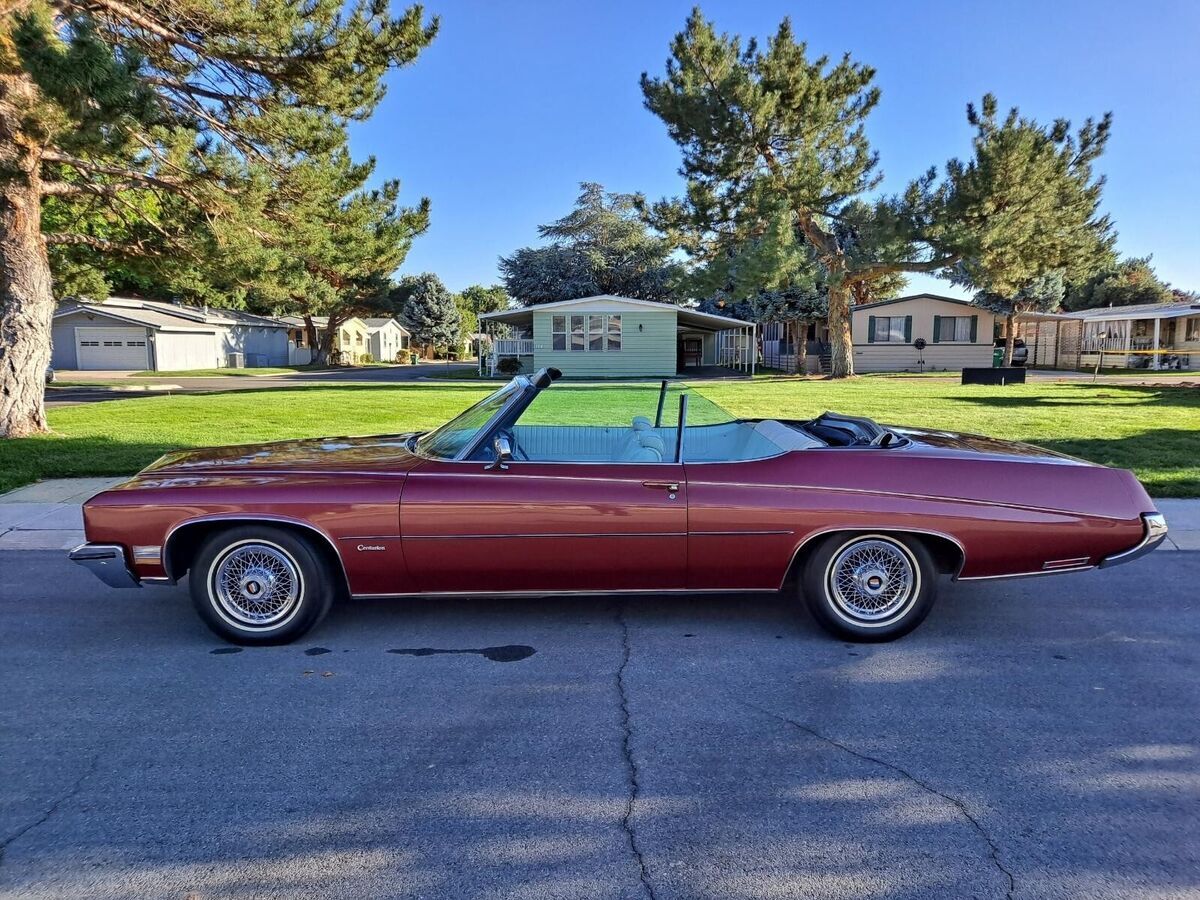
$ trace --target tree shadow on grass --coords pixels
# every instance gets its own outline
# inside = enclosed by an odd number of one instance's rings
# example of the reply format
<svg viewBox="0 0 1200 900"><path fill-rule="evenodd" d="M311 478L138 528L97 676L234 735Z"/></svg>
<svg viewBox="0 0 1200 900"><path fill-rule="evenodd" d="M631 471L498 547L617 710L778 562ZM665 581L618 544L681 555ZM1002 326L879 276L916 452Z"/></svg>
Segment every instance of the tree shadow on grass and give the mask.
<svg viewBox="0 0 1200 900"><path fill-rule="evenodd" d="M1200 389L1180 386L1055 384L1054 388L1080 393L1078 398L1006 393L1007 387L995 388L996 393L983 393L987 388L982 386L980 391L964 391L947 398L958 401L1003 408L1030 408L1059 407L1078 408L1090 405L1104 407L1107 400L1119 401L1116 410L1126 405L1140 406L1149 404L1180 407L1200 411Z"/></svg>
<svg viewBox="0 0 1200 900"><path fill-rule="evenodd" d="M48 436L0 441L0 493L23 485L49 478L114 476L129 475L148 465L163 454L177 448L168 442L128 442L101 436L69 437Z"/></svg>
<svg viewBox="0 0 1200 900"><path fill-rule="evenodd" d="M1153 497L1200 497L1200 432L1194 429L1179 429L1159 428L1132 435L1110 438L1082 438L1038 441L1038 446L1107 466L1133 470Z"/></svg>

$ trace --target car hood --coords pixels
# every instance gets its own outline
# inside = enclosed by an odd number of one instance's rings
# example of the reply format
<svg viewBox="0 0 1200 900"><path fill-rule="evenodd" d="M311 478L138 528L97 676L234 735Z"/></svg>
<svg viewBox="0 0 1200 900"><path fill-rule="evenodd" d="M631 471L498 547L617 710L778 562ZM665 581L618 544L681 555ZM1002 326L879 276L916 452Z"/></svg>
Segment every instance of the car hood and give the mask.
<svg viewBox="0 0 1200 900"><path fill-rule="evenodd" d="M318 471L393 472L406 467L417 459L406 447L412 433L362 437L336 437L205 448L168 453L146 468L142 474L193 473L208 471Z"/></svg>
<svg viewBox="0 0 1200 900"><path fill-rule="evenodd" d="M1009 441L976 434L895 426L888 426L889 430L913 442L916 447L929 450L942 455L966 455L973 456L981 454L996 458L1016 458L1071 465L1092 466L1089 462L1035 445L1014 441Z"/></svg>

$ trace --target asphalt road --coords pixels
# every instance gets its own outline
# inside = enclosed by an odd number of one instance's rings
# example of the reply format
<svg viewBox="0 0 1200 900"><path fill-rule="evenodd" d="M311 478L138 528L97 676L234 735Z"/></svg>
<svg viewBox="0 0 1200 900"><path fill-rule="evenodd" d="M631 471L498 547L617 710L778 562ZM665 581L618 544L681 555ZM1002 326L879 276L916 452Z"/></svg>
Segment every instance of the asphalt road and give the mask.
<svg viewBox="0 0 1200 900"><path fill-rule="evenodd" d="M932 898L1185 897L1200 893L1200 553L1159 553L1125 567L1083 575L945 587L940 603L920 631L890 646L852 646L827 638L784 600L772 597L370 602L343 605L301 645L234 652L203 630L180 589L110 590L54 553L0 553L0 897L227 897Z"/></svg>
<svg viewBox="0 0 1200 900"><path fill-rule="evenodd" d="M126 378L120 373L99 373L61 372L60 379L70 384L49 387L46 393L46 404L52 407L150 396L167 391L174 394L220 391L255 390L354 384L397 384L444 376L447 371L460 371L468 378L474 377L476 364L472 361L447 365L443 362L427 363L409 366L347 368L269 376L167 377L157 378L128 376L129 387L148 386L151 390L121 390L110 385L120 385ZM97 379L96 385L86 383L93 378Z"/></svg>

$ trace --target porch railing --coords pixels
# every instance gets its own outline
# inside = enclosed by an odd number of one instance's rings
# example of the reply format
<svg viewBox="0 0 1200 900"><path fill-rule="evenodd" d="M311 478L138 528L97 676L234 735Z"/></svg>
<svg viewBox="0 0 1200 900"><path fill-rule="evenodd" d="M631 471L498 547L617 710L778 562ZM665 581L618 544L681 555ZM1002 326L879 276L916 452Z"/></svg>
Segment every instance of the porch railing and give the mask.
<svg viewBox="0 0 1200 900"><path fill-rule="evenodd" d="M487 359L488 374L495 376L500 358L509 357L534 356L534 339L523 339L503 338L493 340L490 354Z"/></svg>
<svg viewBox="0 0 1200 900"><path fill-rule="evenodd" d="M510 356L533 355L534 351L534 341L530 339L498 339L493 342L493 356Z"/></svg>

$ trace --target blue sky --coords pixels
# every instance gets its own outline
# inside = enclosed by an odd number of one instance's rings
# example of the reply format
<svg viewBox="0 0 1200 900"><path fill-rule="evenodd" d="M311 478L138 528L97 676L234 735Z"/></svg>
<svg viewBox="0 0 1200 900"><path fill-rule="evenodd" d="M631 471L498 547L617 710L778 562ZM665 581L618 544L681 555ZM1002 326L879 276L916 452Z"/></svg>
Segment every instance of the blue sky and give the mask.
<svg viewBox="0 0 1200 900"><path fill-rule="evenodd" d="M351 139L356 156L375 155L380 177L400 177L406 200L432 199L432 227L416 243L400 272L435 271L452 290L497 280L496 259L520 246L536 243L536 226L567 213L583 180L655 198L680 192L679 155L660 122L643 108L638 82L641 72L662 73L671 37L683 26L691 2L469 2L432 0L426 11L442 16L442 33L413 67L390 75L388 97L371 121L355 126ZM1104 205L1116 220L1123 255L1152 255L1160 275L1177 286L1200 290L1200 75L1195 54L1200 35L1200 4L1189 0L1014 2L863 2L827 4L761 1L703 3L704 13L723 30L765 38L787 14L814 52L851 55L876 67L883 98L868 127L882 160L886 190L895 190L927 167L970 152L964 104L988 91L1042 121L1114 113L1114 133L1100 167L1108 179ZM947 283L916 275L910 287L956 293Z"/></svg>

